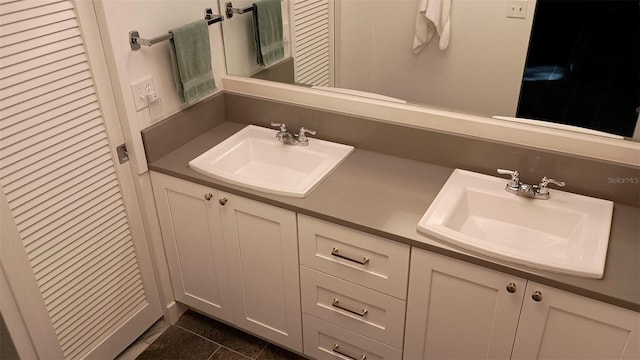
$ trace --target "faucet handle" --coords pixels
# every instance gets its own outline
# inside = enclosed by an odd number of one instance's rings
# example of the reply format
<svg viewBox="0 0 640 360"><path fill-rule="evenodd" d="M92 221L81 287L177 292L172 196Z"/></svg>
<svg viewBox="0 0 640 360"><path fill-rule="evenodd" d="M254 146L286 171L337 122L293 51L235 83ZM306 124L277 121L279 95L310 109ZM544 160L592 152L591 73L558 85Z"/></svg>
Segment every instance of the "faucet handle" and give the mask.
<svg viewBox="0 0 640 360"><path fill-rule="evenodd" d="M563 187L567 184L564 182L549 178L545 176L546 177L543 177L538 187L538 192L541 194L548 194L548 186L549 184L553 184L562 187Z"/></svg>
<svg viewBox="0 0 640 360"><path fill-rule="evenodd" d="M284 123L279 123L271 122L271 126L274 127L279 127L281 132L285 132L286 130L286 124Z"/></svg>
<svg viewBox="0 0 640 360"><path fill-rule="evenodd" d="M518 189L520 185L519 174L520 173L516 170L497 169L497 173L499 174L506 175L510 175L512 179L508 182L507 186L511 188Z"/></svg>
<svg viewBox="0 0 640 360"><path fill-rule="evenodd" d="M315 135L317 131L308 129L301 127L298 135L297 140L302 142L307 141L306 133L313 135Z"/></svg>

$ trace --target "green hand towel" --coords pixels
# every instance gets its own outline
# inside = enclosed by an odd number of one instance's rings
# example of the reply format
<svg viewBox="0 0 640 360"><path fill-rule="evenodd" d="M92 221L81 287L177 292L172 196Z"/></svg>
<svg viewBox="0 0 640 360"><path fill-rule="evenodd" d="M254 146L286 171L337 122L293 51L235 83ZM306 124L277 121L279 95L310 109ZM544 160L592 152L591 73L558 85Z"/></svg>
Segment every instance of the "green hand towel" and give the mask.
<svg viewBox="0 0 640 360"><path fill-rule="evenodd" d="M190 103L203 96L211 93L216 89L211 64L211 57L209 35L207 22L204 20L200 20L169 31L172 35L170 42L170 51L174 80L180 100L186 103Z"/></svg>
<svg viewBox="0 0 640 360"><path fill-rule="evenodd" d="M284 58L283 32L281 0L262 0L254 3L253 20L254 18L254 36L256 45L257 63L263 66L271 64L279 60Z"/></svg>

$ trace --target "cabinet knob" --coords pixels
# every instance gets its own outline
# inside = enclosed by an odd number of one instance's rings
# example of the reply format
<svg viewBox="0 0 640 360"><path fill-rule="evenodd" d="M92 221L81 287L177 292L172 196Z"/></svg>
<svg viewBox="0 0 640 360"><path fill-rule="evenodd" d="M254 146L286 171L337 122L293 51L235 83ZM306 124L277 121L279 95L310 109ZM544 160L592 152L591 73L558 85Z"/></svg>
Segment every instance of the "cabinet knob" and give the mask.
<svg viewBox="0 0 640 360"><path fill-rule="evenodd" d="M222 198L220 199L219 200L219 204L224 206L227 203L228 199L226 198Z"/></svg>
<svg viewBox="0 0 640 360"><path fill-rule="evenodd" d="M542 293L539 291L535 291L532 295L532 299L537 302L541 301L542 299Z"/></svg>
<svg viewBox="0 0 640 360"><path fill-rule="evenodd" d="M205 200L210 201L212 199L213 195L212 193L207 193L209 194L205 194L204 197Z"/></svg>
<svg viewBox="0 0 640 360"><path fill-rule="evenodd" d="M515 283L512 282L507 285L506 290L510 293L516 293L517 288Z"/></svg>

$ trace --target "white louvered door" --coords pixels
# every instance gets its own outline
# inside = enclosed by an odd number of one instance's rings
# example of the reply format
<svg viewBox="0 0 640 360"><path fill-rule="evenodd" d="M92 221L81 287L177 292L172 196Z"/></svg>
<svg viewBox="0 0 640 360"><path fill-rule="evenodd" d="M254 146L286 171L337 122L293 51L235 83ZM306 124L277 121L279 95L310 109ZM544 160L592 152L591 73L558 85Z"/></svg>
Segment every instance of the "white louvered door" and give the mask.
<svg viewBox="0 0 640 360"><path fill-rule="evenodd" d="M2 188L3 227L12 227L14 231L3 230L1 264L39 356L45 358L64 356L69 359L114 357L161 315L148 253L141 235L138 209L131 206L130 173L117 164L109 137L114 137L114 119L105 119L100 104L106 100L104 94L98 99L74 4L67 0L0 0L0 184ZM55 336L55 341L50 341L42 336ZM39 342L59 345L44 347ZM27 276L18 270L28 268ZM112 122L107 128L104 121Z"/></svg>
<svg viewBox="0 0 640 360"><path fill-rule="evenodd" d="M317 86L333 86L333 0L293 0L291 4L292 34L292 51L294 58L294 65L295 83Z"/></svg>

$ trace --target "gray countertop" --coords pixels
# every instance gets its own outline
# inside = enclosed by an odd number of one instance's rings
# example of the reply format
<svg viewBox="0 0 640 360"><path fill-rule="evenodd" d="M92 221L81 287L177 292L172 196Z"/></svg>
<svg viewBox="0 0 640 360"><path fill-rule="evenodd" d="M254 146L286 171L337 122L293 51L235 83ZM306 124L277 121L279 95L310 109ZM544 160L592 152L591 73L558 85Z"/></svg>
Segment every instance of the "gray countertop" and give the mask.
<svg viewBox="0 0 640 360"><path fill-rule="evenodd" d="M149 169L294 211L390 239L473 263L640 312L640 209L615 203L604 278L596 280L531 269L498 261L451 247L418 233L416 227L418 222L454 169L450 168L357 149L306 198L295 198L262 193L216 180L196 172L188 167L188 162L244 127L246 124L225 122L148 165Z"/></svg>

